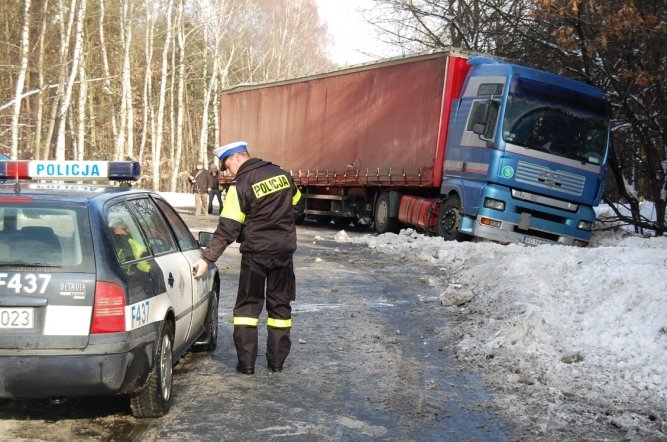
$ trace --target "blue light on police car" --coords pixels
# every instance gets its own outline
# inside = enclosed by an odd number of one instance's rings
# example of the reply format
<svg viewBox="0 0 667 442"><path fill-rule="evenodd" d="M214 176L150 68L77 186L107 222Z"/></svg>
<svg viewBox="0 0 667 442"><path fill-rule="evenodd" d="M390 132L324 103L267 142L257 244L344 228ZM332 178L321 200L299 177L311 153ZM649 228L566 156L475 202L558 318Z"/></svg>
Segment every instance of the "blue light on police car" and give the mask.
<svg viewBox="0 0 667 442"><path fill-rule="evenodd" d="M119 180L117 181L128 180L137 181L140 177L140 166L139 162L133 161L110 161L108 167L108 178L111 180Z"/></svg>

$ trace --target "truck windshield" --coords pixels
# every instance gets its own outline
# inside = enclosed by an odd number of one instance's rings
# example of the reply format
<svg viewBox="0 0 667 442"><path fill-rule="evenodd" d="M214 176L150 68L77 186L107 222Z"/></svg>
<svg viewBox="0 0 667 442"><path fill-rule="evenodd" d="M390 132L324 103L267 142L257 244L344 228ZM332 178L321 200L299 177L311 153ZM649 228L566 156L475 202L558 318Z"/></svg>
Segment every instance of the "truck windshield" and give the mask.
<svg viewBox="0 0 667 442"><path fill-rule="evenodd" d="M548 152L560 156L594 164L601 164L605 154L608 122L607 104L602 99L567 89L523 78L514 78L512 81L503 126L503 138L507 142L532 149Z"/></svg>

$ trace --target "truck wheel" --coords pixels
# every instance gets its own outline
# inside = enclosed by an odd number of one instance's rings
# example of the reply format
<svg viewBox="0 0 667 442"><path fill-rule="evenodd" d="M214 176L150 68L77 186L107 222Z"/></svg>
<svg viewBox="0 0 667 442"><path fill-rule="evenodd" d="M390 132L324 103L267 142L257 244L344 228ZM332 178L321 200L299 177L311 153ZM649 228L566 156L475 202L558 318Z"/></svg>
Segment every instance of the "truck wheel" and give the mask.
<svg viewBox="0 0 667 442"><path fill-rule="evenodd" d="M200 351L212 352L217 348L218 328L218 296L219 290L216 281L211 297L208 310L207 312L204 326L205 330L200 339L195 344L195 350Z"/></svg>
<svg viewBox="0 0 667 442"><path fill-rule="evenodd" d="M157 350L153 362L153 367L141 391L131 397L131 408L134 416L139 418L158 417L165 415L171 406L173 379L173 337L174 333L173 324L167 320L163 323Z"/></svg>
<svg viewBox="0 0 667 442"><path fill-rule="evenodd" d="M437 218L436 227L436 231L438 235L449 241L455 240L459 241L463 241L469 237L459 231L459 227L461 219L461 206L459 198L457 195L452 194L443 201Z"/></svg>
<svg viewBox="0 0 667 442"><path fill-rule="evenodd" d="M374 218L375 229L377 233L381 234L389 232L396 233L399 231L400 225L397 219L390 217L389 193L384 192L379 195L376 204Z"/></svg>

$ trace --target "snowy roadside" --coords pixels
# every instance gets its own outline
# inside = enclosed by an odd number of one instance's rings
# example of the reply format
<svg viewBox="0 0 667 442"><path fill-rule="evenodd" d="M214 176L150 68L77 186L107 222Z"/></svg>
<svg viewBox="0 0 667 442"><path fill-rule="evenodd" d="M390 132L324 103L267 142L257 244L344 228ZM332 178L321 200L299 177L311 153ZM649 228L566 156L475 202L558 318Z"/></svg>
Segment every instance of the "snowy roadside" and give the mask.
<svg viewBox="0 0 667 442"><path fill-rule="evenodd" d="M612 425L637 435L638 439L667 440L667 268L667 237L645 238L630 235L622 229L596 232L588 248L547 245L532 247L513 244L502 245L486 242L448 242L407 229L398 234L373 235L330 231L334 241L359 243L392 257L418 274L424 273L420 279L442 290L440 297L443 306L460 318L456 350L458 359L482 369L492 385L506 394L499 400L516 419L538 419L533 424L545 435L554 428L571 426L575 421L585 429L587 419L606 419ZM174 194L167 197L176 207L192 207L191 196ZM421 263L439 266L440 274L426 274ZM531 409L543 407L543 416L530 416ZM602 207L597 209L599 218L609 213Z"/></svg>
<svg viewBox="0 0 667 442"><path fill-rule="evenodd" d="M534 247L477 242L445 242L438 238L426 237L409 229L398 234L370 235L352 238L343 231L336 234L336 241L364 243L376 250L395 257L419 272L419 262L435 263L442 269L441 275L424 275L432 285L442 287L440 298L443 305L463 319L458 332L462 337L457 346L457 358L483 368L496 387L507 390L518 389L540 397L536 400L551 405L537 425L545 431L591 417L573 415L582 413L581 407L568 413L558 404L580 398L606 412L611 424L644 436L667 438L667 311L667 238L648 238L632 237L618 231L597 234L590 248L580 248L546 245ZM528 404L514 403L517 398L510 394L503 406L515 408L513 415L522 416Z"/></svg>

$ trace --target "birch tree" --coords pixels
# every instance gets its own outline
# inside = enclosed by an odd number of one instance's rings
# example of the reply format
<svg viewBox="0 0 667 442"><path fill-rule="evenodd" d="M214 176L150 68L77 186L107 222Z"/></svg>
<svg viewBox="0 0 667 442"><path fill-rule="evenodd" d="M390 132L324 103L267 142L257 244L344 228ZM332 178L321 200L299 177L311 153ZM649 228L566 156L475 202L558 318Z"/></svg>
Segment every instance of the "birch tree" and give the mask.
<svg viewBox="0 0 667 442"><path fill-rule="evenodd" d="M153 146L152 155L153 172L152 181L153 190L159 190L160 186L160 160L162 147L164 120L164 111L166 99L166 89L168 78L168 58L170 46L172 38L172 22L171 18L173 5L173 0L167 0L167 4L166 19L167 19L166 30L162 51L161 68L161 72L159 82L159 90L156 126L154 135L156 140Z"/></svg>
<svg viewBox="0 0 667 442"><path fill-rule="evenodd" d="M38 77L38 87L40 91L37 100L36 120L34 134L35 134L34 145L35 159L42 159L42 130L44 110L45 72L45 62L46 44L45 44L47 29L47 13L49 9L49 0L44 0L43 4L40 30L39 37L39 43L37 69Z"/></svg>
<svg viewBox="0 0 667 442"><path fill-rule="evenodd" d="M185 35L183 15L183 0L178 0L177 9L176 40L178 47L177 56L178 60L177 65L177 82L176 89L177 93L176 104L176 134L171 164L174 170L180 170L181 156L183 148L183 130L184 114L185 110L184 106L185 68ZM175 192L176 188L178 175L172 173L169 188L171 192ZM200 158L205 161L201 155L200 151Z"/></svg>
<svg viewBox="0 0 667 442"><path fill-rule="evenodd" d="M133 135L134 129L134 120L132 98L131 69L130 59L132 36L132 17L131 6L132 2L129 0L121 0L121 24L122 62L122 74L120 114L120 126L116 140L114 158L120 160L127 156L132 157L134 154L134 139Z"/></svg>
<svg viewBox="0 0 667 442"><path fill-rule="evenodd" d="M66 139L65 135L67 124L67 114L70 110L70 106L73 86L78 73L78 64L80 60L80 53L82 49L84 21L86 8L86 0L80 0L77 13L75 39L72 58L72 64L62 100L60 104L59 113L60 118L56 146L55 159L60 161L65 160L65 155ZM76 0L73 0L73 6L76 10Z"/></svg>
<svg viewBox="0 0 667 442"><path fill-rule="evenodd" d="M48 159L50 155L50 150L53 134L59 115L60 104L63 98L67 76L67 56L69 51L70 45L71 34L74 22L74 17L76 4L76 0L70 0L69 8L65 8L63 0L59 0L57 6L57 14L56 14L60 40L60 46L58 62L59 70L59 75L56 94L53 101L49 119L47 134L44 140L44 158Z"/></svg>
<svg viewBox="0 0 667 442"><path fill-rule="evenodd" d="M73 144L75 149L73 153L74 160L84 160L86 139L86 103L88 95L88 84L86 70L86 55L85 51L81 51L80 54L78 78L79 80L77 114L77 125L76 142Z"/></svg>
<svg viewBox="0 0 667 442"><path fill-rule="evenodd" d="M11 125L12 135L11 155L13 159L18 157L19 132L19 119L21 110L22 98L26 74L28 67L28 55L30 44L30 16L31 0L24 0L24 10L23 14L24 20L22 32L20 51L20 67L17 78L15 92L15 99Z"/></svg>
<svg viewBox="0 0 667 442"><path fill-rule="evenodd" d="M138 161L143 165L144 154L149 134L155 134L155 115L152 100L152 78L153 72L152 68L153 56L153 45L155 21L154 9L152 0L146 0L145 5L146 16L145 17L144 52L145 68L142 97L143 109L144 114L138 156ZM150 138L154 142L155 138Z"/></svg>

